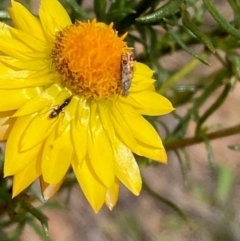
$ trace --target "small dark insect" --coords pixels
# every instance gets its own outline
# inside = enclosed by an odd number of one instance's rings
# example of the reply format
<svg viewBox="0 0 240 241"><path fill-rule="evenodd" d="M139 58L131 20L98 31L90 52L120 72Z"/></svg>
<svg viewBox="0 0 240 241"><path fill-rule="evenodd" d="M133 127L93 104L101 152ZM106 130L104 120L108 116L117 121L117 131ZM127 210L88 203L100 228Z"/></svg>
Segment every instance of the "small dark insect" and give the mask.
<svg viewBox="0 0 240 241"><path fill-rule="evenodd" d="M54 109L49 115L49 119L50 117L51 119L57 117L61 111L62 113L64 109L68 104L69 104L72 98L72 96L68 98L62 103L62 104L55 108Z"/></svg>

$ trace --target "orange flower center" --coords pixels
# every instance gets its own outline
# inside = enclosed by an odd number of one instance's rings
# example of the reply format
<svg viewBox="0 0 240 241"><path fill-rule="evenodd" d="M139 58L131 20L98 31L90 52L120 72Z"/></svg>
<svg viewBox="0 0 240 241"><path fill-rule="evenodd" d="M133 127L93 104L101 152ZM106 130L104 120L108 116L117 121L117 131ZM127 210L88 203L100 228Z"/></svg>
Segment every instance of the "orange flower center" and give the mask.
<svg viewBox="0 0 240 241"><path fill-rule="evenodd" d="M95 19L91 22L77 22L74 24L69 26L57 33L53 48L51 55L54 66L59 75L60 83L63 87L66 87L71 90L73 94L87 98L95 99L110 98L121 93L122 89L121 78L121 70L120 65L122 53L130 51L123 39L128 35L126 34L118 38L117 32L112 29L113 25L112 23L108 26L103 23L97 23Z"/></svg>

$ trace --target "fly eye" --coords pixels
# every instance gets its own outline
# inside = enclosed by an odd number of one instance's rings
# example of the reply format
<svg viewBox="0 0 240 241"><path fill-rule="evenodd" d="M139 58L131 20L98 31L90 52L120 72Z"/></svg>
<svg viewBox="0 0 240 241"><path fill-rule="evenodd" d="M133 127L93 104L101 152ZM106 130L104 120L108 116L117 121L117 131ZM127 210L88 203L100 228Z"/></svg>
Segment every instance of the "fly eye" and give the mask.
<svg viewBox="0 0 240 241"><path fill-rule="evenodd" d="M72 96L70 97L64 101L61 105L56 108L49 114L49 118L53 118L57 117L60 113L61 112L63 112L65 108L70 102L72 98Z"/></svg>

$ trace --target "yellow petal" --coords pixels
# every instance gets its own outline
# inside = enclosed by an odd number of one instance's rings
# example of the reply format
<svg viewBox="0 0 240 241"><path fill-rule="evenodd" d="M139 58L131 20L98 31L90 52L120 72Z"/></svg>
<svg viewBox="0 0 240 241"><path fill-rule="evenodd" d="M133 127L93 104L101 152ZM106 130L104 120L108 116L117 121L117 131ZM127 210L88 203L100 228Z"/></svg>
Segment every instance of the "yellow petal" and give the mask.
<svg viewBox="0 0 240 241"><path fill-rule="evenodd" d="M41 21L46 34L47 34L48 40L53 40L55 36L56 32L60 31L67 26L71 24L71 20L68 14L64 8L60 3L59 1L55 0L50 0L52 1L46 0L42 0L41 3L39 12L40 18Z"/></svg>
<svg viewBox="0 0 240 241"><path fill-rule="evenodd" d="M132 133L136 139L153 147L160 148L162 147L162 142L158 133L157 132L149 122L138 113L134 111L134 109L129 106L119 104L119 109L120 109L123 116L128 122L129 128L130 128Z"/></svg>
<svg viewBox="0 0 240 241"><path fill-rule="evenodd" d="M111 187L114 182L115 177L114 168L114 159L112 149L108 138L103 128L97 107L97 103L93 102L90 108L91 110L89 126L89 132L90 137L88 139L88 153L91 164L95 172L98 177L107 188Z"/></svg>
<svg viewBox="0 0 240 241"><path fill-rule="evenodd" d="M54 95L56 95L53 100L52 104L52 108L53 106L55 109L55 107L60 105L67 99L72 96L72 93L67 88L63 88L59 85L57 83L55 88L54 86L54 90L57 86L57 88L62 91L58 91L57 89L56 94L54 91Z"/></svg>
<svg viewBox="0 0 240 241"><path fill-rule="evenodd" d="M111 210L113 209L113 208L116 204L118 200L119 188L119 183L118 179L115 179L115 181L113 185L108 189L107 189L105 201L106 206Z"/></svg>
<svg viewBox="0 0 240 241"><path fill-rule="evenodd" d="M32 88L16 89L8 90L0 89L0 111L6 111L18 109L20 107L24 104L30 99L34 97L40 92L40 88L36 87Z"/></svg>
<svg viewBox="0 0 240 241"><path fill-rule="evenodd" d="M22 70L27 70L38 71L38 72L43 70L44 69L48 69L48 72L52 71L51 70L51 66L52 64L50 60L46 59L25 60L21 60L7 56L0 56L0 62L4 64L2 65L0 65L2 69L1 70L1 74L4 70L4 72L7 72L11 70L13 71L17 71L10 68L5 68L8 66ZM16 76L19 77L19 73L18 74L14 74L14 79ZM8 76L11 77L11 76L12 75ZM23 75L22 78L24 77ZM27 77L29 77L28 75Z"/></svg>
<svg viewBox="0 0 240 241"><path fill-rule="evenodd" d="M16 69L18 67L25 64L25 61L21 61L20 60L21 64L17 64L20 63L13 60L17 60L8 56L1 56L0 60L0 89L10 89L25 88L30 87L41 86L49 84L53 82L54 81L54 77L53 73L47 73L50 72L49 67L41 69L36 70ZM38 64L38 62L32 61L32 64ZM13 65L10 68L9 65ZM7 63L2 63L5 61ZM31 63L29 66L31 67Z"/></svg>
<svg viewBox="0 0 240 241"><path fill-rule="evenodd" d="M99 109L99 113L103 127L106 133L107 134L110 141L110 142L114 141L115 137L115 131L113 125L111 121L109 112L107 108L105 107L109 104L106 102L103 104L102 105L100 101L99 103L98 108Z"/></svg>
<svg viewBox="0 0 240 241"><path fill-rule="evenodd" d="M134 74L134 76L132 82L131 87L129 91L131 93L138 92L154 88L154 84L155 80L149 77L145 77L144 75L140 74ZM119 96L122 98L126 99L126 97Z"/></svg>
<svg viewBox="0 0 240 241"><path fill-rule="evenodd" d="M18 74L16 73L18 72L13 70L9 72L9 79L2 79L0 75L0 89L11 89L26 88L31 87L46 86L51 84L54 82L53 75L51 74L35 78L26 78L20 79L18 78L12 79L14 75ZM0 65L0 72L1 70L1 63ZM20 72L19 74L21 74Z"/></svg>
<svg viewBox="0 0 240 241"><path fill-rule="evenodd" d="M55 184L50 184L46 183L43 179L41 175L40 180L40 184L43 197L46 200L48 200L56 194L60 188L64 180L63 178L59 183Z"/></svg>
<svg viewBox="0 0 240 241"><path fill-rule="evenodd" d="M167 155L165 150L163 146L160 148L153 148L153 147L139 141L138 143L140 152L142 156L144 156L156 161L162 162L163 163L167 163Z"/></svg>
<svg viewBox="0 0 240 241"><path fill-rule="evenodd" d="M16 120L16 118L11 118L12 114L13 116L14 111L9 111L7 112L0 112L0 142L2 141L6 141Z"/></svg>
<svg viewBox="0 0 240 241"><path fill-rule="evenodd" d="M68 127L61 136L56 139L56 132L54 129L52 132L45 142L44 147L42 161L42 174L44 181L50 184L56 184L60 182L64 177L69 169L73 154L73 149L72 144L70 140L70 128Z"/></svg>
<svg viewBox="0 0 240 241"><path fill-rule="evenodd" d="M114 127L116 134L117 137L127 146L134 152L137 154L140 154L136 140L132 133L130 128L129 127L128 122L132 120L127 120L123 117L123 113L119 109L118 105L115 104L109 111L109 114L112 124Z"/></svg>
<svg viewBox="0 0 240 241"><path fill-rule="evenodd" d="M138 195L141 189L141 178L138 166L132 153L130 149L125 146L118 138L115 134L113 127L106 109L104 105L100 107L101 120L105 129L106 132L111 142L111 147L112 145L115 161L115 171L116 175L121 182L132 192L136 195Z"/></svg>
<svg viewBox="0 0 240 241"><path fill-rule="evenodd" d="M27 166L30 162L34 160L39 154L41 146L41 143L28 151L24 152L20 152L19 149L19 144L21 139L24 134L25 130L28 126L34 116L35 115L30 115L28 116L18 117L9 135L6 147L6 149L4 167L4 175L7 176L13 175L17 173Z"/></svg>
<svg viewBox="0 0 240 241"><path fill-rule="evenodd" d="M4 23L2 22L0 22L0 36L3 37L1 36L6 36L10 37L11 35L9 29L10 27Z"/></svg>
<svg viewBox="0 0 240 241"><path fill-rule="evenodd" d="M25 44L16 39L15 39L12 37L5 36L1 36L0 41L0 50L7 55L11 56L15 58L24 59L34 59L44 57L45 55L41 53L37 53L37 52L33 50Z"/></svg>
<svg viewBox="0 0 240 241"><path fill-rule="evenodd" d="M146 91L142 92L132 93L126 98L120 98L120 102L126 104L126 105L130 105L137 111L141 114L143 115L154 116L163 115L169 113L174 110L174 109L171 103L168 99L161 95L151 91Z"/></svg>
<svg viewBox="0 0 240 241"><path fill-rule="evenodd" d="M31 34L40 39L44 41L45 41L45 39L43 31L39 20L28 11L24 6L19 3L15 1L12 1L12 7L8 9L11 16L11 18L15 26L19 29L20 29L29 34Z"/></svg>
<svg viewBox="0 0 240 241"><path fill-rule="evenodd" d="M104 203L104 202L106 195L106 189L103 185L99 180L92 168L89 164L90 160L86 160L81 164L83 165L78 165L78 163L76 160L72 162L72 166L75 174L85 196L95 212L97 213L100 209Z"/></svg>
<svg viewBox="0 0 240 241"><path fill-rule="evenodd" d="M33 117L32 121L29 124L25 131L23 136L20 141L19 145L19 149L22 153L30 149L43 142L49 135L56 126L57 122L52 119L49 119L47 114L45 113L38 113L37 115Z"/></svg>
<svg viewBox="0 0 240 241"><path fill-rule="evenodd" d="M142 75L146 77L151 78L154 72L154 71L150 69L147 65L144 64L139 62L135 62L134 67L135 67L134 74L134 75L137 74Z"/></svg>
<svg viewBox="0 0 240 241"><path fill-rule="evenodd" d="M62 91L62 89L59 85L55 84L53 84L48 88L40 93L30 100L25 103L25 105L21 106L21 107L14 115L14 116L18 116L27 115L33 113L34 113L43 109L46 107L51 105L57 97ZM64 90L63 92L66 93Z"/></svg>
<svg viewBox="0 0 240 241"><path fill-rule="evenodd" d="M30 48L35 51L36 58L49 58L50 52L51 51L47 44L47 43L32 35L17 29L11 28L10 27L10 32L13 38L17 39L25 44Z"/></svg>
<svg viewBox="0 0 240 241"><path fill-rule="evenodd" d="M13 180L13 192L12 196L14 197L16 196L26 188L33 182L41 175L41 160L38 158L36 158L28 164L23 170L15 174Z"/></svg>
<svg viewBox="0 0 240 241"><path fill-rule="evenodd" d="M130 149L128 148L116 138L115 140L115 144L113 145L115 161L115 169L116 175L121 182L135 195L139 195L142 185L141 177L140 173L139 168L132 153Z"/></svg>
<svg viewBox="0 0 240 241"><path fill-rule="evenodd" d="M167 158L165 150L163 146L162 141L159 135L155 129L154 129L150 123L139 114L134 111L130 106L126 106L119 104L122 113L126 120L132 120L128 122L129 127L136 140L137 140L139 153L136 154L143 156L166 163L167 162Z"/></svg>
<svg viewBox="0 0 240 241"><path fill-rule="evenodd" d="M79 165L82 163L86 156L87 151L88 133L88 127L90 116L90 108L86 101L81 100L80 99L78 108L79 112L76 116L75 119L72 120L71 125L71 135L74 148L76 155L77 160Z"/></svg>
<svg viewBox="0 0 240 241"><path fill-rule="evenodd" d="M117 137L114 132L112 124L110 120L109 115L104 105L100 108L101 120L105 129L105 130L109 137L114 152L115 162L115 171L116 175L124 185L136 195L138 195L141 189L141 178L138 166L132 153L130 149L125 146ZM125 136L129 136L129 132L128 134Z"/></svg>

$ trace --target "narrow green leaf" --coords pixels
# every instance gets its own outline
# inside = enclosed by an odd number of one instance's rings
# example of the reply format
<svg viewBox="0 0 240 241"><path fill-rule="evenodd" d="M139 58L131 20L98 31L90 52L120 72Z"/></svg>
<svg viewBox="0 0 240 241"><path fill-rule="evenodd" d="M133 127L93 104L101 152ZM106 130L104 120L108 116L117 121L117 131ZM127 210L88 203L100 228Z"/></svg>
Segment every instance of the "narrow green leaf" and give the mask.
<svg viewBox="0 0 240 241"><path fill-rule="evenodd" d="M183 7L182 10L182 21L183 25L189 29L198 39L204 43L209 50L213 53L215 53L215 49L210 39L200 30L198 28L195 24L191 21L189 12L187 11L185 7Z"/></svg>
<svg viewBox="0 0 240 241"><path fill-rule="evenodd" d="M188 48L189 47L182 42L182 41L173 31L169 30L168 31L169 35L181 46L184 50L199 60L203 63L209 66L210 66L209 62L206 59L192 51L192 50Z"/></svg>
<svg viewBox="0 0 240 241"><path fill-rule="evenodd" d="M240 151L240 144L236 144L232 145L229 145L228 148L234 151Z"/></svg>
<svg viewBox="0 0 240 241"><path fill-rule="evenodd" d="M121 16L119 15L133 14L137 12L133 9L127 8L123 8L121 9L113 10L107 14L110 15L108 16L114 15Z"/></svg>
<svg viewBox="0 0 240 241"><path fill-rule="evenodd" d="M89 15L77 4L76 0L65 0L65 1L75 12L78 16L86 20L87 20L91 19L90 15Z"/></svg>
<svg viewBox="0 0 240 241"><path fill-rule="evenodd" d="M174 150L174 152L179 162L181 170L182 178L183 176L184 183L186 183L187 179L187 169L184 162L183 161L181 156L179 150L175 149L177 150Z"/></svg>
<svg viewBox="0 0 240 241"><path fill-rule="evenodd" d="M185 222L189 227L191 227L191 223L187 216L186 215L177 205L166 198L160 195L150 188L144 180L143 181L143 189L148 192L151 196L155 198L161 202L167 205L173 209L173 210L177 212L177 213Z"/></svg>
<svg viewBox="0 0 240 241"><path fill-rule="evenodd" d="M36 234L40 237L42 241L54 241L48 236L46 236L46 235L43 231L40 225L35 222L35 219L31 219L29 220L28 221L28 225L32 227Z"/></svg>
<svg viewBox="0 0 240 241"><path fill-rule="evenodd" d="M56 201L57 202L47 202L43 203L43 205L39 208L41 211L46 210L68 210L69 208L66 204L60 203Z"/></svg>
<svg viewBox="0 0 240 241"><path fill-rule="evenodd" d="M26 218L27 211L26 210L26 209L22 203L14 199L8 203L7 208L7 212L11 221L17 222L21 223L22 221L23 223Z"/></svg>
<svg viewBox="0 0 240 241"><path fill-rule="evenodd" d="M109 12L113 11L114 10L118 10L124 8L126 4L126 1L124 0L114 0L116 1L111 1L111 4L109 8Z"/></svg>
<svg viewBox="0 0 240 241"><path fill-rule="evenodd" d="M129 33L127 37L131 40L135 42L137 42L141 43L144 47L145 48L149 47L148 46L146 42L141 38L136 36Z"/></svg>
<svg viewBox="0 0 240 241"><path fill-rule="evenodd" d="M94 0L94 10L98 21L103 21L105 20L106 8L107 4L106 0Z"/></svg>
<svg viewBox="0 0 240 241"><path fill-rule="evenodd" d="M149 33L148 35L150 39L149 50L149 58L152 62L156 57L157 51L158 38L157 35L156 30L151 27L153 26L149 26L149 28L147 28L148 33Z"/></svg>
<svg viewBox="0 0 240 241"><path fill-rule="evenodd" d="M105 20L109 23L110 22L114 22L115 24L122 20L125 17L130 14L134 14L137 12L133 9L129 8L124 8L120 9L116 9L112 10L106 15L106 19L108 20Z"/></svg>
<svg viewBox="0 0 240 241"><path fill-rule="evenodd" d="M43 212L42 212L28 203L25 203L25 206L28 212L30 213L40 221L44 232L47 237L48 235L48 220L47 216L44 215Z"/></svg>
<svg viewBox="0 0 240 241"><path fill-rule="evenodd" d="M220 13L215 7L211 0L203 0L204 3L207 9L212 16L223 29L228 33L234 37L238 39L240 39L240 31L238 30L227 21Z"/></svg>
<svg viewBox="0 0 240 241"><path fill-rule="evenodd" d="M19 240L19 238L23 230L26 223L24 222L20 223L19 223L17 227L13 230L10 231L12 232L8 232L7 234L7 238L6 240L2 239L5 241L15 241Z"/></svg>
<svg viewBox="0 0 240 241"><path fill-rule="evenodd" d="M9 201L9 203L12 199L10 193L8 192L7 191L5 186L4 186L0 188L0 200L7 201Z"/></svg>
<svg viewBox="0 0 240 241"><path fill-rule="evenodd" d="M209 85L207 85L202 95L199 96L193 103L192 107L188 110L187 114L183 117L175 128L173 132L173 135L183 137L186 133L186 132L188 125L189 122L192 117L198 113L199 109L206 101L219 86L220 85L222 84L222 80L228 75L228 71L227 71L224 69L219 71L219 70L212 74L211 78L209 82Z"/></svg>
<svg viewBox="0 0 240 241"><path fill-rule="evenodd" d="M234 21L238 22L240 17L239 15L240 9L239 2L238 4L236 0L228 0L228 2L232 9L234 13Z"/></svg>
<svg viewBox="0 0 240 241"><path fill-rule="evenodd" d="M223 104L228 95L230 91L232 86L231 83L227 83L224 88L222 92L217 98L215 102L211 105L210 106L205 112L199 119L197 123L197 125L195 131L195 133L196 137L201 131L202 124Z"/></svg>
<svg viewBox="0 0 240 241"><path fill-rule="evenodd" d="M240 59L239 57L235 55L233 55L229 56L229 57L232 63L232 69L235 77L239 80L240 80Z"/></svg>
<svg viewBox="0 0 240 241"><path fill-rule="evenodd" d="M210 141L206 138L204 138L204 142L207 150L208 159L209 163L212 168L215 168L216 166L214 155L214 154Z"/></svg>
<svg viewBox="0 0 240 241"><path fill-rule="evenodd" d="M201 83L196 83L198 84L179 84L175 86L174 85L174 90L180 93L189 92L195 93L200 90L205 88L205 85Z"/></svg>
<svg viewBox="0 0 240 241"><path fill-rule="evenodd" d="M234 180L234 173L233 168L229 165L226 165L219 167L218 171L217 186L216 193L217 199L224 203L228 200L230 192L231 192Z"/></svg>
<svg viewBox="0 0 240 241"><path fill-rule="evenodd" d="M166 133L166 139L169 135L170 136L171 133L170 132L169 126L163 121L162 122L160 118L159 117L156 121L157 124L161 124L160 125L164 130Z"/></svg>
<svg viewBox="0 0 240 241"><path fill-rule="evenodd" d="M177 12L178 12L181 5L184 1L185 0L169 0L169 2L167 3L158 10L155 12L151 14L138 18L136 18L136 21L143 23L152 23L162 19L170 15L172 15Z"/></svg>
<svg viewBox="0 0 240 241"><path fill-rule="evenodd" d="M184 157L186 164L187 169L190 170L191 170L191 162L189 154L186 150L185 148L181 148L181 151Z"/></svg>
<svg viewBox="0 0 240 241"><path fill-rule="evenodd" d="M159 90L158 92L161 94L164 94L166 90L174 86L178 83L180 79L184 77L197 67L200 63L198 59L193 59L188 63L181 69L173 75L165 82L163 84Z"/></svg>

